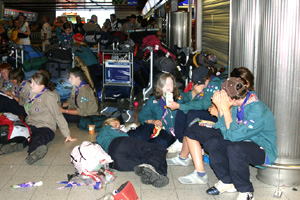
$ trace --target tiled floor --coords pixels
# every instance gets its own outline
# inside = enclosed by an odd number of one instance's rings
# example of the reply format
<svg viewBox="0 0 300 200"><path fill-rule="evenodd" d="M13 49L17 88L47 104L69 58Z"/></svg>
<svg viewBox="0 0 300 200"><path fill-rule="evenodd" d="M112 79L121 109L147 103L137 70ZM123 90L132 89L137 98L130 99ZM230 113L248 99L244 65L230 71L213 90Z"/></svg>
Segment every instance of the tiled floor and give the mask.
<svg viewBox="0 0 300 200"><path fill-rule="evenodd" d="M25 160L27 147L24 151L6 155L0 155L0 200L8 199L9 200L20 199L24 200L29 199L39 200L56 199L54 200L68 199L89 200L98 199L118 188L121 184L127 181L131 181L138 195L140 200L166 199L179 200L206 199L204 200L217 199L235 199L238 193L224 194L217 196L210 196L205 193L206 189L214 184L217 180L213 172L208 165L205 166L210 182L206 185L182 185L176 180L180 176L193 172L193 166L186 167L174 166L168 168L168 175L170 182L165 188L157 189L150 185L145 185L141 184L139 177L132 172L120 172L116 171L117 179L112 183L107 185L100 191L95 190L90 186L75 187L61 190L56 189L62 185L56 183L67 179L67 174L74 173L75 169L70 162L69 154L73 148L75 146L86 140L91 141L95 141L96 135L90 135L86 132L81 131L74 125L70 125L72 136L80 138L78 142L70 143L65 143L62 135L57 130L55 139L48 145L49 149L47 155L41 160L30 166L26 164ZM278 199L272 197L276 189L276 187L263 184L256 179L256 169L251 167L251 179L255 188L255 200L266 199ZM293 200L300 199L300 187L295 187L297 191L291 187L283 187L279 188L283 191L282 200ZM14 189L9 186L29 181L37 182L42 180L44 185L37 187ZM174 155L167 155L169 157Z"/></svg>

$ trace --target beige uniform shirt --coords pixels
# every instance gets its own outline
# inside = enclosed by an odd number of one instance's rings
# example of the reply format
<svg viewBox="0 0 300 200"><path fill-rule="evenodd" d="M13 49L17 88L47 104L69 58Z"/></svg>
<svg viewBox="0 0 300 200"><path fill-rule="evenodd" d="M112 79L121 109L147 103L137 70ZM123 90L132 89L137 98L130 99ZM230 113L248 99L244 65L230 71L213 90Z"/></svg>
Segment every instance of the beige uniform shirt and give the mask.
<svg viewBox="0 0 300 200"><path fill-rule="evenodd" d="M0 78L0 91L4 92L4 93L8 92L13 93L14 90L13 83L10 81L5 82L3 78Z"/></svg>
<svg viewBox="0 0 300 200"><path fill-rule="evenodd" d="M25 110L28 115L26 118L26 123L27 123L34 126L38 128L45 127L49 127L52 131L56 132L56 126L57 124L61 132L65 137L70 136L70 131L67 123L64 117L59 109L57 102L57 97L55 93L50 91L51 90L46 90L41 96L36 99L30 104L28 103L30 99L27 99L25 105L24 104ZM34 94L30 94L30 97L33 98Z"/></svg>
<svg viewBox="0 0 300 200"><path fill-rule="evenodd" d="M75 104L75 94L76 90L75 85L72 90L71 95L67 102L68 104L68 109L76 109L78 112L80 116L87 116L94 115L98 115L98 105L92 89L87 85L85 85L80 88L77 98L77 107Z"/></svg>
<svg viewBox="0 0 300 200"><path fill-rule="evenodd" d="M18 100L19 105L23 106L25 102L28 98L28 94L29 94L31 87L30 89L30 84L31 83L27 82L26 83L22 89L21 90L20 92L19 90L21 86L17 86L16 89L19 94L18 93L19 102ZM21 84L22 86L23 81Z"/></svg>

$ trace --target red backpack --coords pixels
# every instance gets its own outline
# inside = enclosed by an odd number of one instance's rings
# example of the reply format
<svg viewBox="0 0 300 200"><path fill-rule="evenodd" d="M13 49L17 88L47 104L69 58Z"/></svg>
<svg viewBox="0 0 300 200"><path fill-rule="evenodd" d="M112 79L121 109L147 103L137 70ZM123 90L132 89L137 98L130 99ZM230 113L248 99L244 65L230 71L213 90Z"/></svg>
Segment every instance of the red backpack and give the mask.
<svg viewBox="0 0 300 200"><path fill-rule="evenodd" d="M176 59L176 56L170 52L165 48L162 45L158 37L154 35L148 35L150 36L146 36L143 40L143 44L142 47L143 49L147 47L147 46L151 46L153 48L153 52L155 53L159 50L161 50L165 53L167 57L172 57L170 58ZM149 50L144 51L147 53L149 53Z"/></svg>
<svg viewBox="0 0 300 200"><path fill-rule="evenodd" d="M6 144L11 143L13 142L26 144L30 142L31 138L31 131L28 125L22 121L20 119L18 116L11 113L4 113L0 114L0 143L2 144Z"/></svg>

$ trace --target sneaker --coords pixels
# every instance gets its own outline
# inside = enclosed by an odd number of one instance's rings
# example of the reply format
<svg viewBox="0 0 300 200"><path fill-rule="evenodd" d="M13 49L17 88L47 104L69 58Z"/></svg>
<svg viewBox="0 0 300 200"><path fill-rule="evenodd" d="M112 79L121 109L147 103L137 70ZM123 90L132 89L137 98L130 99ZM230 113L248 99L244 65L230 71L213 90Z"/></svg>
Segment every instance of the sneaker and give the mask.
<svg viewBox="0 0 300 200"><path fill-rule="evenodd" d="M141 182L148 185L150 184L154 186L155 187L160 188L165 186L169 183L169 179L167 176L161 175L157 172L153 166L148 164L142 164L140 165L135 167L134 169L135 173L139 176L141 176Z"/></svg>
<svg viewBox="0 0 300 200"><path fill-rule="evenodd" d="M31 165L32 164L38 160L42 158L46 155L47 151L47 147L46 145L42 145L37 148L37 149L30 153L26 159L27 164Z"/></svg>
<svg viewBox="0 0 300 200"><path fill-rule="evenodd" d="M216 195L226 192L235 192L237 191L233 184L227 184L223 183L220 179L217 183L212 187L207 190L206 193L210 195Z"/></svg>
<svg viewBox="0 0 300 200"><path fill-rule="evenodd" d="M167 163L167 165L178 165L185 166L189 166L191 162L191 159L189 157L184 160L180 159L179 156L180 155L178 152L177 156L174 157L170 159L166 159Z"/></svg>
<svg viewBox="0 0 300 200"><path fill-rule="evenodd" d="M178 179L180 183L185 184L207 184L208 180L208 179L207 175L206 175L202 177L198 176L196 169L193 173L186 176L180 177Z"/></svg>
<svg viewBox="0 0 300 200"><path fill-rule="evenodd" d="M8 144L1 146L1 149L2 153L7 154L8 154L19 151L23 150L24 146L22 143L11 143L9 144Z"/></svg>
<svg viewBox="0 0 300 200"><path fill-rule="evenodd" d="M170 146L169 146L167 150L168 150L168 153L173 153L180 152L182 148L183 144L181 141L180 143L178 139Z"/></svg>
<svg viewBox="0 0 300 200"><path fill-rule="evenodd" d="M239 192L239 194L237 198L237 200L254 200L253 192Z"/></svg>

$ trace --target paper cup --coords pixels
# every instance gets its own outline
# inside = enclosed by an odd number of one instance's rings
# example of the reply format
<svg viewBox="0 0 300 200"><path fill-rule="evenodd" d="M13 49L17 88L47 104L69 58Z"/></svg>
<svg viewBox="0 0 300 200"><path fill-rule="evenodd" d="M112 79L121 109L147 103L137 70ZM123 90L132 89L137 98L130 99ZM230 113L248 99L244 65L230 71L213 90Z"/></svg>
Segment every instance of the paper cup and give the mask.
<svg viewBox="0 0 300 200"><path fill-rule="evenodd" d="M95 125L89 125L89 134L95 134Z"/></svg>

